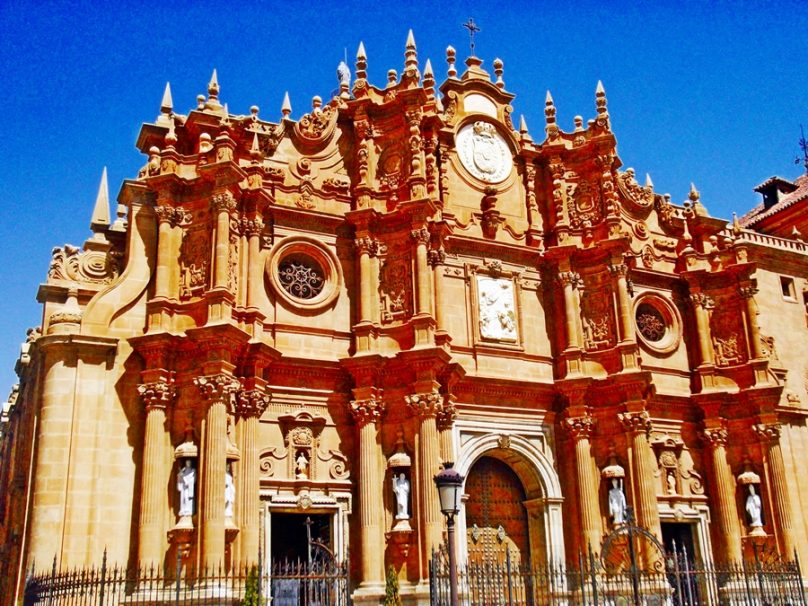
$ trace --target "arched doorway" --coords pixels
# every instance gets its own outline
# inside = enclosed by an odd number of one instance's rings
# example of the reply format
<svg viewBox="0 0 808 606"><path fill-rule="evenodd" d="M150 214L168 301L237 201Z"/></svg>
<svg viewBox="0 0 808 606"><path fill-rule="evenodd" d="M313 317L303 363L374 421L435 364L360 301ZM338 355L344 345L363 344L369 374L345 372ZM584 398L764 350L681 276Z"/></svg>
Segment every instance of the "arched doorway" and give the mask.
<svg viewBox="0 0 808 606"><path fill-rule="evenodd" d="M529 561L530 545L528 514L524 504L526 500L525 490L518 476L505 462L490 456L483 456L474 463L466 481L465 492L468 496L465 506L467 541L469 562L504 562L508 552L513 565Z"/></svg>

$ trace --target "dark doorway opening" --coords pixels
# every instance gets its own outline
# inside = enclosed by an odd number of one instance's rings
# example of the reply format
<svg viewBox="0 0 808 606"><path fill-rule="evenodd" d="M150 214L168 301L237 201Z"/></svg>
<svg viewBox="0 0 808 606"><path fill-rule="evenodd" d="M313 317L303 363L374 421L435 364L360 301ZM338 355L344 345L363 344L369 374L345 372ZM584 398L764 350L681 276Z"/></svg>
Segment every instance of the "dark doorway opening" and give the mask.
<svg viewBox="0 0 808 606"><path fill-rule="evenodd" d="M675 542L675 551L680 554L686 549L689 562L695 562L697 558L694 539L694 525L690 523L668 522L662 522L661 527L663 542L666 552L673 552Z"/></svg>
<svg viewBox="0 0 808 606"><path fill-rule="evenodd" d="M308 562L309 553L313 559L322 561L324 553L322 545L328 550L333 550L330 544L331 532L331 514L273 513L271 517L271 557L273 561ZM307 543L309 536L312 542L311 547Z"/></svg>

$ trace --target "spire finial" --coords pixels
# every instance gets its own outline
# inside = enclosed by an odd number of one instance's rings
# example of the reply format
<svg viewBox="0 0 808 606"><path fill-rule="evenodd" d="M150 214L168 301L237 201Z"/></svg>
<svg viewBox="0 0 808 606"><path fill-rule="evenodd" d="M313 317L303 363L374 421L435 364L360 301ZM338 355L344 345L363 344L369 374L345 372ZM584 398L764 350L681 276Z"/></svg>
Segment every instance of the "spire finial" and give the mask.
<svg viewBox="0 0 808 606"><path fill-rule="evenodd" d="M599 79L596 88L596 109L599 116L607 113L607 103L605 90L602 83Z"/></svg>
<svg viewBox="0 0 808 606"><path fill-rule="evenodd" d="M170 115L172 111L173 107L173 102L171 90L169 81L167 82L165 88L161 103L161 113L166 115Z"/></svg>
<svg viewBox="0 0 808 606"><path fill-rule="evenodd" d="M499 89L504 89L505 85L503 78L504 69L504 64L502 60L496 57L493 62L494 71L496 78L495 84Z"/></svg>
<svg viewBox="0 0 808 606"><path fill-rule="evenodd" d="M218 101L218 94L220 89L218 81L217 72L216 68L214 68L212 74L210 82L208 84L208 95L210 101Z"/></svg>
<svg viewBox="0 0 808 606"><path fill-rule="evenodd" d="M427 59L424 70L423 79L423 85L426 92L429 97L434 97L434 87L435 83L433 70L430 59Z"/></svg>
<svg viewBox="0 0 808 606"><path fill-rule="evenodd" d="M284 97L282 104L281 111L283 118L288 118L292 111L291 103L290 102L289 95L288 91L286 91Z"/></svg>
<svg viewBox="0 0 808 606"><path fill-rule="evenodd" d="M446 59L448 66L447 74L449 78L453 79L457 77L457 71L455 66L456 58L456 50L451 46L447 46L446 53Z"/></svg>
<svg viewBox="0 0 808 606"><path fill-rule="evenodd" d="M531 140L525 118L524 114L520 114L520 118L519 129L520 135L523 140Z"/></svg>
<svg viewBox="0 0 808 606"><path fill-rule="evenodd" d="M549 89L546 94L545 107L545 111L546 123L549 125L554 124L556 120L556 110L552 96Z"/></svg>
<svg viewBox="0 0 808 606"><path fill-rule="evenodd" d="M360 41L356 56L355 75L357 80L363 80L367 78L367 58L365 48L363 42Z"/></svg>
<svg viewBox="0 0 808 606"><path fill-rule="evenodd" d="M405 75L410 78L419 78L418 68L417 51L413 32L410 28L406 43L404 73L401 75Z"/></svg>
<svg viewBox="0 0 808 606"><path fill-rule="evenodd" d="M645 186L647 188L653 188L653 183L651 177L649 173L646 173L646 177Z"/></svg>
<svg viewBox="0 0 808 606"><path fill-rule="evenodd" d="M104 167L102 173L96 200L91 219L90 227L93 232L105 231L109 227L110 223L109 195L107 175L107 168Z"/></svg>
<svg viewBox="0 0 808 606"><path fill-rule="evenodd" d="M461 26L465 28L469 31L470 41L470 46L471 56L474 56L475 46L474 38L475 34L480 32L481 30L474 22L472 17L469 17L468 21Z"/></svg>
<svg viewBox="0 0 808 606"><path fill-rule="evenodd" d="M688 196L689 200L695 203L700 200L700 194L693 182L691 182L690 187L689 195Z"/></svg>

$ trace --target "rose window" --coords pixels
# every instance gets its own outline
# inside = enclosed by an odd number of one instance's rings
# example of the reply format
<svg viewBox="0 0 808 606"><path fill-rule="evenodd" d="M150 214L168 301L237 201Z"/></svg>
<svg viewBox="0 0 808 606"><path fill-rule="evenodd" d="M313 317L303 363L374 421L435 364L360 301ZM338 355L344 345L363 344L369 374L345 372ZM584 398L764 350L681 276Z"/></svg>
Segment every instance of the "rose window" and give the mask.
<svg viewBox="0 0 808 606"><path fill-rule="evenodd" d="M312 299L321 293L325 284L325 277L321 268L310 258L300 255L286 257L278 266L278 278L281 285L288 294L299 299Z"/></svg>
<svg viewBox="0 0 808 606"><path fill-rule="evenodd" d="M659 342L664 338L666 331L666 323L664 318L658 309L648 304L642 304L637 307L636 318L638 329L645 338L653 342Z"/></svg>

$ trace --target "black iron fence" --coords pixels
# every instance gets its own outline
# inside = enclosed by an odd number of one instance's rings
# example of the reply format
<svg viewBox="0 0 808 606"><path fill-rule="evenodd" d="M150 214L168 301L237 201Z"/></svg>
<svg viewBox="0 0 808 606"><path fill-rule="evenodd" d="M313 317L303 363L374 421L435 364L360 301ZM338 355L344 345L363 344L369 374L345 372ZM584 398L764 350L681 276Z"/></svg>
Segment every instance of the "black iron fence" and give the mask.
<svg viewBox="0 0 808 606"><path fill-rule="evenodd" d="M578 566L535 566L515 564L507 551L503 557L468 563L458 568L458 601L461 606L578 606L807 606L799 561L770 563L756 561L730 566L695 564L684 552L670 553L649 570L642 570L632 566L605 567L597 558L580 556ZM448 606L450 602L448 562L443 553L435 552L430 563L430 602L432 606Z"/></svg>
<svg viewBox="0 0 808 606"><path fill-rule="evenodd" d="M180 575L157 569L130 569L106 566L106 556L100 568L64 571L58 569L55 561L51 572L30 575L25 583L24 606L138 606L143 605L194 606L346 606L350 604L347 563L291 561L274 562L261 572L257 566L238 570L182 570Z"/></svg>

